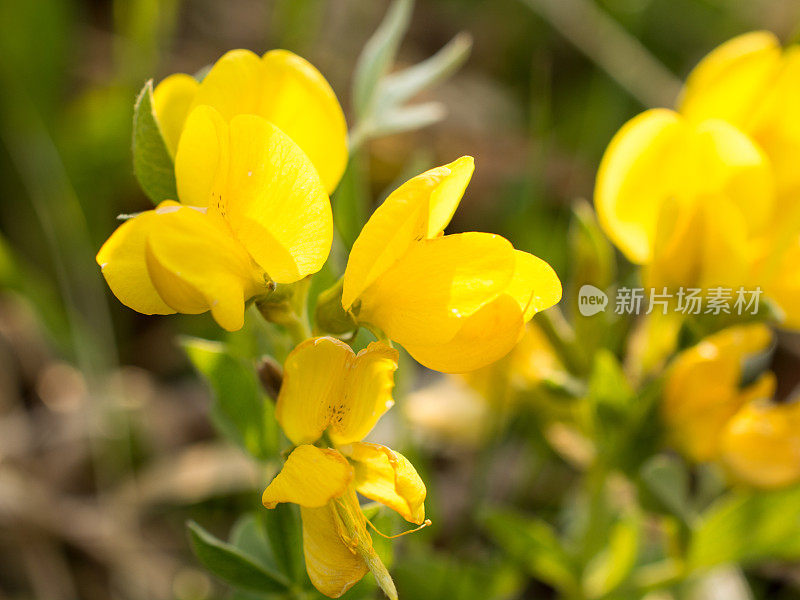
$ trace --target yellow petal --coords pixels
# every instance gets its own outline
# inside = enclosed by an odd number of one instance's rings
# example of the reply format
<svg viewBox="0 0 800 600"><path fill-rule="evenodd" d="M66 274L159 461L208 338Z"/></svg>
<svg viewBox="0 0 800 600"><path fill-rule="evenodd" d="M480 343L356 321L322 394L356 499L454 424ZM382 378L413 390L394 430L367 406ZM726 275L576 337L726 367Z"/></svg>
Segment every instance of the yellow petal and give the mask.
<svg viewBox="0 0 800 600"><path fill-rule="evenodd" d="M497 235L473 232L446 236L414 242L400 259L361 294L360 310L356 315L359 321L376 326L403 345L443 343L453 338L464 319L492 300L508 286L515 270L516 260L514 249L508 241Z"/></svg>
<svg viewBox="0 0 800 600"><path fill-rule="evenodd" d="M707 289L720 286L726 286L733 289L747 284L752 265L752 256L748 250L750 238L746 218L739 208L722 196L704 198L704 203L686 207L670 199L663 204L659 219L654 246L653 260L647 267L644 278L648 287L660 289L665 286L672 288L686 286Z"/></svg>
<svg viewBox="0 0 800 600"><path fill-rule="evenodd" d="M531 254L519 250L515 250L516 263L513 277L505 292L517 301L523 312L523 319L526 323L538 312L555 305L560 301L562 294L561 282L552 267L545 261Z"/></svg>
<svg viewBox="0 0 800 600"><path fill-rule="evenodd" d="M404 343L405 349L421 364L431 369L447 373L464 373L484 367L500 359L510 352L520 339L524 331L523 315L519 302L508 294L503 294L488 303L471 315L463 319L460 327L454 337L444 343L436 344Z"/></svg>
<svg viewBox="0 0 800 600"><path fill-rule="evenodd" d="M178 189L182 202L195 206L207 206L229 224L234 234L255 260L278 283L291 283L319 270L327 258L331 246L333 231L330 203L313 166L298 146L275 126L262 118L252 115L237 115L227 125L216 109L201 105L190 114L180 142L176 159L176 174Z"/></svg>
<svg viewBox="0 0 800 600"><path fill-rule="evenodd" d="M296 347L287 358L284 367L284 378L276 408L276 417L287 435L295 444L315 442L329 426L331 440L338 445L360 440L372 429L379 418L392 404L393 374L397 367L398 352L382 343L373 343L356 355L347 344L331 337L309 339Z"/></svg>
<svg viewBox="0 0 800 600"><path fill-rule="evenodd" d="M679 105L680 112L694 120L713 118L723 119L742 127L752 118L754 109L764 91L766 85L774 75L779 66L781 50L778 40L770 31L756 31L739 36L721 45L706 56L689 75Z"/></svg>
<svg viewBox="0 0 800 600"><path fill-rule="evenodd" d="M306 569L312 583L317 590L328 597L337 598L341 596L363 577L368 571L365 559L343 540L343 533L331 506L327 505L319 508L300 507L303 526L303 540Z"/></svg>
<svg viewBox="0 0 800 600"><path fill-rule="evenodd" d="M265 82L261 100L260 114L279 127L303 150L315 167L328 193L335 190L348 161L347 127L342 109L331 87L319 71L304 59L286 50L272 50L263 56Z"/></svg>
<svg viewBox="0 0 800 600"><path fill-rule="evenodd" d="M194 314L211 310L213 317L225 330L234 331L242 327L245 301L257 293L266 291L267 280L264 273L254 264L245 250L220 224L199 210L170 203L156 208L157 218L153 219L146 245L147 268L154 286L165 303L178 312Z"/></svg>
<svg viewBox="0 0 800 600"><path fill-rule="evenodd" d="M641 264L650 261L658 213L663 200L673 195L676 178L687 176L676 169L671 158L683 155L686 151L686 128L679 116L671 111L657 109L644 112L625 124L610 142L599 167L595 190L595 201L599 222L611 239L631 261Z"/></svg>
<svg viewBox="0 0 800 600"><path fill-rule="evenodd" d="M186 205L198 207L206 207L217 200L222 193L226 192L227 176L230 159L230 138L227 124L218 111L208 106L201 106L189 112L178 145L175 158L175 172L178 195L181 202Z"/></svg>
<svg viewBox="0 0 800 600"><path fill-rule="evenodd" d="M261 118L249 115L239 115L230 121L231 156L226 190L217 205L239 239L258 263L262 265L277 283L291 283L318 271L326 261L332 244L333 226L330 201L312 165L299 147L278 128Z"/></svg>
<svg viewBox="0 0 800 600"><path fill-rule="evenodd" d="M331 398L332 402L330 437L334 444L348 444L363 439L373 428L382 415L393 405L392 392L394 385L394 373L398 367L398 351L380 342L373 342L355 356L349 358L343 383L344 387L343 394L340 398Z"/></svg>
<svg viewBox="0 0 800 600"><path fill-rule="evenodd" d="M445 228L459 203L474 169L473 157L465 156L447 165L437 167L411 179L398 188L378 207L365 225L354 244L345 271L342 303L347 311L360 294L403 255L414 241L435 237Z"/></svg>
<svg viewBox="0 0 800 600"><path fill-rule="evenodd" d="M728 123L716 119L706 121L696 126L693 132L694 144L696 148L693 161L694 173L689 172L688 177L695 179L696 183L691 183L688 192L700 195L721 195L734 204L744 216L749 230L755 232L760 230L772 219L774 204L774 181L770 161L759 146L749 137Z"/></svg>
<svg viewBox="0 0 800 600"><path fill-rule="evenodd" d="M772 249L768 258L776 260L776 268L770 269L767 278L760 278L756 281L763 282L764 294L776 302L784 314L784 318L781 324L785 327L797 330L800 329L800 271L797 267L800 262L800 237L795 233L793 243L783 252L778 253Z"/></svg>
<svg viewBox="0 0 800 600"><path fill-rule="evenodd" d="M734 477L748 484L763 488L778 488L800 482L800 404L793 402L782 404L769 403L763 398L750 403L733 418L727 427L722 442L722 460Z"/></svg>
<svg viewBox="0 0 800 600"><path fill-rule="evenodd" d="M221 114L224 120L228 121L238 114L258 114L263 84L263 65L260 58L251 51L243 49L235 49L229 51L219 58L202 80L190 110L202 105L211 106Z"/></svg>
<svg viewBox="0 0 800 600"><path fill-rule="evenodd" d="M407 520L419 525L425 521L424 501L426 496L426 488L413 466L404 456L382 445L362 442L343 449L344 454L353 462L356 488L359 493L373 500L380 502L396 511Z"/></svg>
<svg viewBox="0 0 800 600"><path fill-rule="evenodd" d="M262 502L266 508L273 508L279 503L288 502L311 508L324 507L332 499L345 493L348 485L353 478L353 469L345 458L337 450L321 448L309 445L300 445L293 450L282 469L265 490L262 496Z"/></svg>
<svg viewBox="0 0 800 600"><path fill-rule="evenodd" d="M342 393L343 380L349 356L353 354L352 349L342 341L332 337L311 338L298 345L288 356L284 364L283 380L276 406L276 417L287 437L295 444L313 443L319 439L330 423L332 397L338 399Z"/></svg>
<svg viewBox="0 0 800 600"><path fill-rule="evenodd" d="M800 154L800 46L794 45L785 50L778 73L774 77L773 82L763 95L763 99L748 126L748 131L770 157L776 176L776 182L780 197L787 201L783 209L789 209L793 200L800 191L800 171L797 167L796 157Z"/></svg>
<svg viewBox="0 0 800 600"><path fill-rule="evenodd" d="M672 224L686 227L691 221L687 215L693 215L701 206L712 205L719 214L730 204L742 215L747 239L758 234L771 222L774 205L774 182L769 161L761 149L746 135L728 123L716 119L691 124L676 113L664 110L652 110L639 115L624 126L611 142L602 161L598 175L595 197L599 220L608 235L632 261L645 265L658 256L654 249L657 236L664 244L664 233L658 231L661 216L665 209L673 213ZM697 240L691 244L702 250L701 241ZM695 252L691 256L695 264L698 256ZM690 285L693 281L683 281L683 285Z"/></svg>
<svg viewBox="0 0 800 600"><path fill-rule="evenodd" d="M97 254L96 261L100 266L104 277L113 293L123 304L136 311L145 314L171 314L176 311L165 303L152 283L146 261L146 248L147 238L157 215L155 211L148 211L123 222L105 243Z"/></svg>
<svg viewBox="0 0 800 600"><path fill-rule="evenodd" d="M730 419L751 399L753 394L768 391L770 376L763 377L749 389L739 390L739 384L742 374L742 361L748 356L763 351L771 341L771 331L762 324L728 328L706 338L699 344L681 353L671 365L665 386L662 414L671 431L672 437L691 458L700 461L710 460L717 457L722 434Z"/></svg>
<svg viewBox="0 0 800 600"><path fill-rule="evenodd" d="M185 121L199 85L195 78L183 73L178 73L169 76L158 84L153 93L154 108L162 135L169 151L173 159L177 150L178 143Z"/></svg>
<svg viewBox="0 0 800 600"><path fill-rule="evenodd" d="M219 59L200 84L192 106L209 105L218 110L225 120L231 121L236 115L249 114L261 116L273 123L298 144L314 165L328 192L333 191L342 175L348 156L346 137L347 133L343 112L329 84L315 68L303 59L287 51L277 50L266 53L263 59L246 50L232 50Z"/></svg>
<svg viewBox="0 0 800 600"><path fill-rule="evenodd" d="M561 284L556 274L546 262L530 254L515 249L515 272L512 280L500 296L463 320L457 332L452 339L440 344L405 343L405 347L418 362L434 370L451 373L465 373L490 365L508 354L518 342L524 332L524 324L532 318L535 313L555 305L561 298Z"/></svg>

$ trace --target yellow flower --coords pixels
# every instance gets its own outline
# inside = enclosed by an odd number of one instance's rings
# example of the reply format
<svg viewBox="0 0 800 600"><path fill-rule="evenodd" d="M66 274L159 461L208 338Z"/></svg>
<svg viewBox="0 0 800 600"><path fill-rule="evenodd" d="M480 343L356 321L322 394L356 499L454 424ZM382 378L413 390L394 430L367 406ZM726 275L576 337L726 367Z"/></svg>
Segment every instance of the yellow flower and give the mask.
<svg viewBox="0 0 800 600"><path fill-rule="evenodd" d="M362 441L379 419L392 405L393 374L397 367L397 351L377 341L356 355L346 343L330 337L308 339L295 348L286 360L283 381L276 408L276 416L288 438L297 445L279 473L264 491L262 502L269 509L282 501L300 505L303 524L304 550L308 574L315 587L326 596L339 597L371 569L385 591L392 597L395 587L373 548L366 521L357 501L356 492L393 509L410 522L420 525L426 523L424 510L425 486L408 460L399 453L381 445ZM326 439L333 447L324 449L311 444Z"/></svg>
<svg viewBox="0 0 800 600"><path fill-rule="evenodd" d="M335 189L347 163L347 128L343 113L334 93L325 79L312 65L300 57L285 50L272 50L260 57L247 50L238 49L230 51L220 58L200 82L185 74L173 74L158 84L154 92L154 106L158 121L168 149L175 156L187 116L197 107L203 105L213 106L227 122L242 114L253 114L265 118L286 133L303 151L313 163L328 193Z"/></svg>
<svg viewBox="0 0 800 600"><path fill-rule="evenodd" d="M800 329L800 281L796 267L800 251L800 170L797 166L800 159L800 46L795 44L783 50L774 34L763 30L739 36L721 45L706 56L689 75L679 106L681 113L695 122L711 118L726 120L751 137L769 157L775 176L777 196L771 224L760 242L754 270L754 279L785 312L785 326Z"/></svg>
<svg viewBox="0 0 800 600"><path fill-rule="evenodd" d="M192 111L185 124L174 162L180 204L171 200L124 222L101 248L96 258L112 291L123 304L143 314L200 313L210 310L216 321L228 331L239 329L243 325L244 304L249 298L268 293L275 283L291 283L319 270L327 259L332 239L332 219L330 201L315 169L303 151L286 134L262 117L238 114L227 122L215 108L201 105Z"/></svg>
<svg viewBox="0 0 800 600"><path fill-rule="evenodd" d="M474 169L472 157L463 157L449 164L432 169L406 182L391 194L369 219L353 246L344 276L342 305L360 324L382 331L387 337L402 344L417 361L430 368L446 372L464 372L485 366L507 354L523 334L525 324L537 312L555 304L561 297L561 283L549 264L532 255L515 249L507 240L497 235L473 232L450 235L442 235L458 205Z"/></svg>
<svg viewBox="0 0 800 600"><path fill-rule="evenodd" d="M691 459L698 461L719 461L733 478L747 485L762 488L784 487L800 481L800 402L776 403L771 400L775 390L775 376L770 372L763 373L754 383L743 385L745 362L756 360L772 342L772 336L767 326L756 324L729 328L708 337L697 345L681 353L670 368L665 388L662 414L674 441Z"/></svg>
<svg viewBox="0 0 800 600"><path fill-rule="evenodd" d="M706 288L722 285L737 286L751 283L751 273L758 237L765 233L773 217L774 185L769 160L759 146L732 125L720 120L692 121L671 110L657 109L642 113L624 125L609 144L598 171L595 193L595 203L600 224L612 240L632 262L646 266L645 277L648 286L684 286Z"/></svg>
<svg viewBox="0 0 800 600"><path fill-rule="evenodd" d="M730 420L749 402L757 398L770 396L774 388L774 376L770 373L763 374L756 382L740 389L743 372L743 362L746 358L765 351L773 339L769 330L765 325L757 324L729 328L708 337L695 346L684 351L678 356L670 367L665 386L662 408L662 415L674 441L691 459L698 461L716 460L719 456L721 439Z"/></svg>
<svg viewBox="0 0 800 600"><path fill-rule="evenodd" d="M800 169L796 168L800 152L800 46L794 44L784 51L775 35L765 30L741 35L726 42L707 55L688 76L679 106L680 112L695 122L711 118L725 120L750 136L762 147L774 165L779 194L787 199L800 193Z"/></svg>
<svg viewBox="0 0 800 600"><path fill-rule="evenodd" d="M721 458L724 465L735 478L747 484L762 488L775 488L784 487L800 481L800 402L794 401L783 404L770 403L767 394L742 408L731 420L725 429L721 443Z"/></svg>

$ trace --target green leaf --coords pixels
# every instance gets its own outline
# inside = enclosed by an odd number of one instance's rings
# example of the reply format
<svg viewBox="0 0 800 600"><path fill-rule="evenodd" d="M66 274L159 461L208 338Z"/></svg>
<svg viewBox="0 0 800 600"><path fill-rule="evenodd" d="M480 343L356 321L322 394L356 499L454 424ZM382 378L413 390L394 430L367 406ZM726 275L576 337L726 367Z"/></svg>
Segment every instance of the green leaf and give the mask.
<svg viewBox="0 0 800 600"><path fill-rule="evenodd" d="M178 200L173 161L165 143L155 115L153 104L153 87L152 80L147 80L135 103L133 123L133 155L134 173L143 191L156 204L166 199Z"/></svg>
<svg viewBox="0 0 800 600"><path fill-rule="evenodd" d="M258 459L265 460L275 457L278 453L279 436L274 415L274 405L267 399L262 391L253 366L246 361L230 356L224 344L196 338L183 338L182 344L195 368L210 384L215 400L212 410L212 418L222 434L243 448Z"/></svg>
<svg viewBox="0 0 800 600"><path fill-rule="evenodd" d="M616 273L615 255L613 247L601 230L593 209L585 200L578 200L574 206L569 231L569 245L573 262L572 287L576 290L585 284L590 284L602 290L607 289L614 281Z"/></svg>
<svg viewBox="0 0 800 600"><path fill-rule="evenodd" d="M791 488L777 491L744 491L731 493L712 505L702 516L692 536L688 553L688 564L692 570L705 569L719 565L738 563L744 565L767 559L795 560L800 558L800 485Z"/></svg>
<svg viewBox="0 0 800 600"><path fill-rule="evenodd" d="M232 528L229 541L234 546L263 566L269 569L276 569L276 562L265 533L259 521L262 510L257 513L246 513L239 518Z"/></svg>
<svg viewBox="0 0 800 600"><path fill-rule="evenodd" d="M395 58L399 44L408 27L413 6L413 0L394 0L378 28L365 45L359 57L355 70L353 88L353 101L355 113L360 120L370 113L380 80L388 71Z"/></svg>
<svg viewBox="0 0 800 600"><path fill-rule="evenodd" d="M403 599L424 600L503 600L519 597L526 580L515 567L494 557L485 557L481 560L467 560L456 558L453 553L435 553L423 550L415 552L396 564L393 570L399 597Z"/></svg>
<svg viewBox="0 0 800 600"><path fill-rule="evenodd" d="M489 510L483 516L482 520L485 528L494 540L509 556L523 565L530 574L554 587L565 594L573 593L577 586L576 567L563 548L555 530L547 523L534 517L520 514L510 510Z"/></svg>
<svg viewBox="0 0 800 600"><path fill-rule="evenodd" d="M681 460L674 456L658 455L648 460L642 467L640 473L641 480L666 509L686 522L690 522L696 517L690 503L689 496L690 477L688 472Z"/></svg>
<svg viewBox="0 0 800 600"><path fill-rule="evenodd" d="M187 525L193 549L198 559L211 573L233 586L242 590L265 593L286 591L289 587L289 582L281 575L268 569L259 563L252 557L246 554L232 545L219 540L194 522L190 521Z"/></svg>
<svg viewBox="0 0 800 600"><path fill-rule="evenodd" d="M588 392L594 406L607 408L622 412L632 403L634 396L633 390L617 358L609 350L599 350L595 356L593 368L590 378Z"/></svg>
<svg viewBox="0 0 800 600"><path fill-rule="evenodd" d="M589 562L584 572L583 579L583 588L588 598L599 598L608 594L620 586L628 577L636 563L638 552L641 523L637 515L633 515L617 522L612 529L607 546Z"/></svg>
<svg viewBox="0 0 800 600"><path fill-rule="evenodd" d="M299 511L295 505L286 503L280 503L273 509L261 511L259 514L267 535L269 545L277 566L291 581L300 582L305 581L305 568L302 533Z"/></svg>
<svg viewBox="0 0 800 600"><path fill-rule="evenodd" d="M399 107L389 107L376 114L369 133L369 137L381 137L412 130L424 128L441 120L446 116L445 106L438 102L425 103Z"/></svg>
<svg viewBox="0 0 800 600"><path fill-rule="evenodd" d="M470 53L472 45L472 37L468 34L464 32L458 34L435 54L417 64L398 72L386 76L380 84L380 103L387 105L400 105L413 97L420 92L446 79L456 71L466 60Z"/></svg>

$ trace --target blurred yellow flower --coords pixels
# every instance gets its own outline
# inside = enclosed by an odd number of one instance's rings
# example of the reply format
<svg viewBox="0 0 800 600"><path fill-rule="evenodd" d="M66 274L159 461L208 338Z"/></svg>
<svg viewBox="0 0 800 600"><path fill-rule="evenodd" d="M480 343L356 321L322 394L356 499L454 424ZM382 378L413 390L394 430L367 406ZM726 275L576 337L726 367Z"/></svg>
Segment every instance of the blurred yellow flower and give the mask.
<svg viewBox="0 0 800 600"><path fill-rule="evenodd" d="M662 414L674 441L691 459L698 461L708 461L718 458L721 436L730 419L750 400L771 395L774 387L774 378L771 373L764 374L755 382L740 389L743 372L743 361L748 357L765 351L773 339L767 326L758 324L729 328L706 338L698 344L680 353L670 367L665 385Z"/></svg>
<svg viewBox="0 0 800 600"><path fill-rule="evenodd" d="M773 218L774 186L770 162L758 145L732 125L720 120L692 121L673 111L656 109L642 113L624 125L609 144L598 171L595 193L595 204L601 226L613 241L633 263L645 266L645 279L648 286L689 287L736 286L749 284L757 239L765 233Z"/></svg>
<svg viewBox="0 0 800 600"><path fill-rule="evenodd" d="M268 293L275 283L291 283L319 270L327 259L332 240L331 204L312 162L286 134L264 118L253 115L238 115L227 121L211 106L198 106L187 119L174 160L179 202L169 201L125 221L101 248L96 259L111 290L123 304L143 314L200 313L210 310L218 324L230 332L242 327L245 302L250 298Z"/></svg>
<svg viewBox="0 0 800 600"><path fill-rule="evenodd" d="M393 374L397 367L398 352L382 343L375 342L357 354L346 344L332 337L308 339L295 348L286 360L283 381L276 408L276 416L288 438L297 445L280 472L264 491L262 502L269 509L281 502L297 503L301 508L306 566L311 581L321 593L338 598L371 569L389 597L396 597L391 579L373 548L365 517L359 507L356 492L392 508L407 520L418 525L426 524L424 508L426 488L410 462L400 454L384 446L362 441L379 419L392 405ZM324 439L334 447L321 448L310 444Z"/></svg>
<svg viewBox="0 0 800 600"><path fill-rule="evenodd" d="M513 248L509 241L497 235L473 232L450 235L442 235L459 203L474 169L473 158L465 156L447 165L432 169L406 182L391 194L369 219L353 246L345 272L342 302L344 308L361 324L380 330L389 338L402 344L415 359L427 367L444 372L467 372L494 362L509 352L523 333L525 324L537 312L556 304L561 296L561 283L551 267L539 258Z"/></svg>
<svg viewBox="0 0 800 600"><path fill-rule="evenodd" d="M800 481L800 402L795 400L784 404L771 403L764 396L748 404L733 417L725 429L721 443L721 460L734 478L761 488L777 488L787 486Z"/></svg>
<svg viewBox="0 0 800 600"><path fill-rule="evenodd" d="M767 31L756 31L739 36L726 42L707 55L688 76L679 105L680 112L693 121L698 122L708 119L722 119L732 124L755 140L769 157L775 170L779 195L785 198L796 197L800 192L800 171L797 167L797 160L800 155L800 46L795 44L783 50L775 35Z"/></svg>
<svg viewBox="0 0 800 600"><path fill-rule="evenodd" d="M745 362L764 352L772 342L772 335L767 327L757 324L730 328L708 337L699 344L681 353L671 367L665 389L662 413L676 444L691 458L698 461L719 461L734 479L751 486L766 488L782 487L800 481L800 402L776 403L771 400L775 390L775 376L770 372L763 373L754 383L743 385Z"/></svg>
<svg viewBox="0 0 800 600"><path fill-rule="evenodd" d="M657 287L759 286L784 311L784 325L800 329L800 277L795 269L800 252L800 89L800 45L783 48L772 32L756 31L731 39L707 55L689 75L676 112L661 109L645 112L624 125L608 147L598 174L595 200L602 225L609 236L634 263L645 265L646 285Z"/></svg>
<svg viewBox="0 0 800 600"><path fill-rule="evenodd" d="M681 112L694 122L710 118L723 119L747 134L759 145L770 159L775 175L777 193L776 206L770 226L760 243L754 271L757 281L785 312L785 326L800 329L800 278L796 267L800 251L800 170L797 165L800 160L800 47L796 44L783 50L774 34L763 30L739 36L721 45L702 60L689 76L679 106Z"/></svg>
<svg viewBox="0 0 800 600"><path fill-rule="evenodd" d="M154 107L159 124L169 151L175 156L186 119L196 107L203 105L213 106L227 122L242 114L254 114L265 118L287 134L306 154L317 170L327 192L331 193L339 182L347 162L348 155L346 122L341 108L331 87L317 69L300 57L286 50L272 50L260 57L248 50L239 49L228 52L218 60L200 82L187 74L174 74L163 80L154 91Z"/></svg>

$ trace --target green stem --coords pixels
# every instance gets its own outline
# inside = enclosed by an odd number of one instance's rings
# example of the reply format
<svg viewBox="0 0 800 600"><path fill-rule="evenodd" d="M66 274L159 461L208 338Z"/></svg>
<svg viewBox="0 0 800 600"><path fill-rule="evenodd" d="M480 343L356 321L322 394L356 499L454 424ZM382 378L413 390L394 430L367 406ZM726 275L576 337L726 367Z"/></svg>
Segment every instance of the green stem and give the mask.
<svg viewBox="0 0 800 600"><path fill-rule="evenodd" d="M292 339L295 346L312 337L312 332L306 315L304 319L303 316L294 315L295 318L288 321L283 324Z"/></svg>
<svg viewBox="0 0 800 600"><path fill-rule="evenodd" d="M566 368L571 374L580 376L586 373L587 369L586 362L579 349L574 331L564 317L557 305L535 315L535 321L548 340Z"/></svg>

